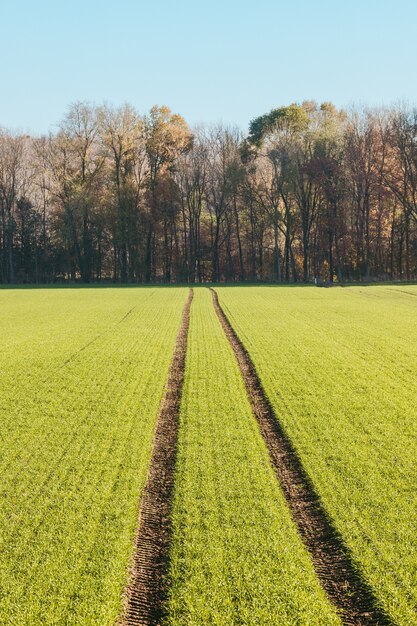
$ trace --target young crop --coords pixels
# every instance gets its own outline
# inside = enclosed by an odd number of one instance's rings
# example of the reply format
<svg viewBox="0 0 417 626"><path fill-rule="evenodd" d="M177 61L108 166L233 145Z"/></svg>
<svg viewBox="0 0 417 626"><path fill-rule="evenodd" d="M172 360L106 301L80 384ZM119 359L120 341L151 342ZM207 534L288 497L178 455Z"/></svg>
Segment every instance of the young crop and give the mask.
<svg viewBox="0 0 417 626"><path fill-rule="evenodd" d="M139 502L148 471L156 421L188 288L148 288L0 290L0 419L0 624L19 626L115 624L120 616L132 557ZM415 610L417 600L415 494L416 421L417 287L359 287L330 289L263 287L216 287L223 310L251 356L269 398L331 520L351 554L352 562L395 625L417 625ZM251 410L239 366L215 312L208 288L196 288L192 306L181 408L172 520L169 602L164 626L341 625L340 619L321 586L273 470L264 440Z"/></svg>
<svg viewBox="0 0 417 626"><path fill-rule="evenodd" d="M2 424L0 446L1 491L0 496L0 623L10 626L64 624L78 626L115 623L122 607L122 595L132 552L139 500L147 472L156 418L188 289L132 289L4 291L0 293L2 312L0 340L0 368L2 376L0 407Z"/></svg>
<svg viewBox="0 0 417 626"><path fill-rule="evenodd" d="M219 299L228 317L251 356L262 382L280 420L293 443L330 516L350 550L356 566L394 622L406 626L417 624L416 611L417 587L415 575L416 541L415 491L417 484L415 469L416 447L416 409L417 387L415 372L417 348L417 287L375 287L335 289L263 287L218 288Z"/></svg>
<svg viewBox="0 0 417 626"><path fill-rule="evenodd" d="M270 463L267 450L250 407L238 365L214 311L210 291L196 288L191 311L191 321L185 379L182 399L173 520L173 543L171 553L171 590L167 622L170 626L209 625L247 626L312 624L327 626L341 624L317 579L309 556L303 545L293 522Z"/></svg>

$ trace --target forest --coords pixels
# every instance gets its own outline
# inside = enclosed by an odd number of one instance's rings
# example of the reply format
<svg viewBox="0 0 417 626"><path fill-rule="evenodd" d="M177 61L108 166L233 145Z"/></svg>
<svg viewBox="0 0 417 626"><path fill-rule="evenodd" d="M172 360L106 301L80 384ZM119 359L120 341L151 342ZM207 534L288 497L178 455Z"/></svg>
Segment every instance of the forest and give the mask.
<svg viewBox="0 0 417 626"><path fill-rule="evenodd" d="M251 120L246 136L239 128L217 125L190 128L184 118L164 106L155 106L144 116L132 106L94 106L84 102L73 103L55 131L46 136L33 136L0 128L0 282L4 284L86 283L105 282L134 283L269 282L287 283L413 280L417 275L417 109L406 104L377 109L358 107L343 111L330 103L305 102L277 108Z"/></svg>

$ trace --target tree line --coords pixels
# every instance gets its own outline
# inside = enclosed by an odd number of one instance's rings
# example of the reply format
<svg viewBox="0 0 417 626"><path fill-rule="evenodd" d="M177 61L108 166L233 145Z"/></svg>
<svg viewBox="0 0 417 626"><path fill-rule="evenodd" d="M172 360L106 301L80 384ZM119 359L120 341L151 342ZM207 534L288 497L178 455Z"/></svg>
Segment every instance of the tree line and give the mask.
<svg viewBox="0 0 417 626"><path fill-rule="evenodd" d="M0 129L0 282L5 283L48 283L66 281L139 283L158 282L255 281L295 282L412 279L417 277L417 109L406 106L377 109L337 110L331 103L306 102L278 108L252 120L246 136L236 128L221 126L190 128L182 116L172 113L169 108L154 106L148 114L142 116L131 106L115 107L73 103L56 132L38 138Z"/></svg>

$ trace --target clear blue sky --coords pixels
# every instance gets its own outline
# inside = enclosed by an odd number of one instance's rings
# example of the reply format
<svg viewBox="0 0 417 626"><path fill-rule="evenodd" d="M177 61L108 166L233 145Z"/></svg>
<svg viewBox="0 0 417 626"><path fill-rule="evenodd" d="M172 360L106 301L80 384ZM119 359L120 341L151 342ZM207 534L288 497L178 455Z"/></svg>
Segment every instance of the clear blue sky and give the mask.
<svg viewBox="0 0 417 626"><path fill-rule="evenodd" d="M360 103L379 105L401 100L417 102L417 0L287 0L213 0L209 1L163 0L0 0L0 126L39 133L54 127L72 101L81 100L119 104L129 101L143 113L154 104L166 104L193 124L201 121L235 123L245 130L250 119L275 107L304 99L330 100L339 106Z"/></svg>

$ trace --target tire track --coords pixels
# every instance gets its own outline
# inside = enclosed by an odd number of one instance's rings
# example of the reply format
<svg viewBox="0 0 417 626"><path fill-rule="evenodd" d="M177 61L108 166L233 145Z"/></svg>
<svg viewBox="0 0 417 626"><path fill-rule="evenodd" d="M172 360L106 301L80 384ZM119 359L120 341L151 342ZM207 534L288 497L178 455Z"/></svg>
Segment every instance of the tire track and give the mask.
<svg viewBox="0 0 417 626"><path fill-rule="evenodd" d="M167 595L167 577L169 565L169 550L171 534L171 513L179 422L180 403L184 376L191 303L194 291L190 289L188 298L184 307L180 329L176 341L165 392L161 404L155 432L149 470L140 505L138 526L135 542L135 548L129 584L126 592L124 614L120 623L123 626L156 626L160 623L164 613L164 606Z"/></svg>
<svg viewBox="0 0 417 626"><path fill-rule="evenodd" d="M314 487L306 473L292 443L284 431L264 390L250 356L235 332L220 304L215 290L211 288L214 307L221 324L237 359L251 405L269 452L272 464L302 539L311 555L316 573L329 598L336 607L344 624L348 626L392 626L393 623L378 605L377 600L366 581L362 579L353 561L349 551L327 514Z"/></svg>

